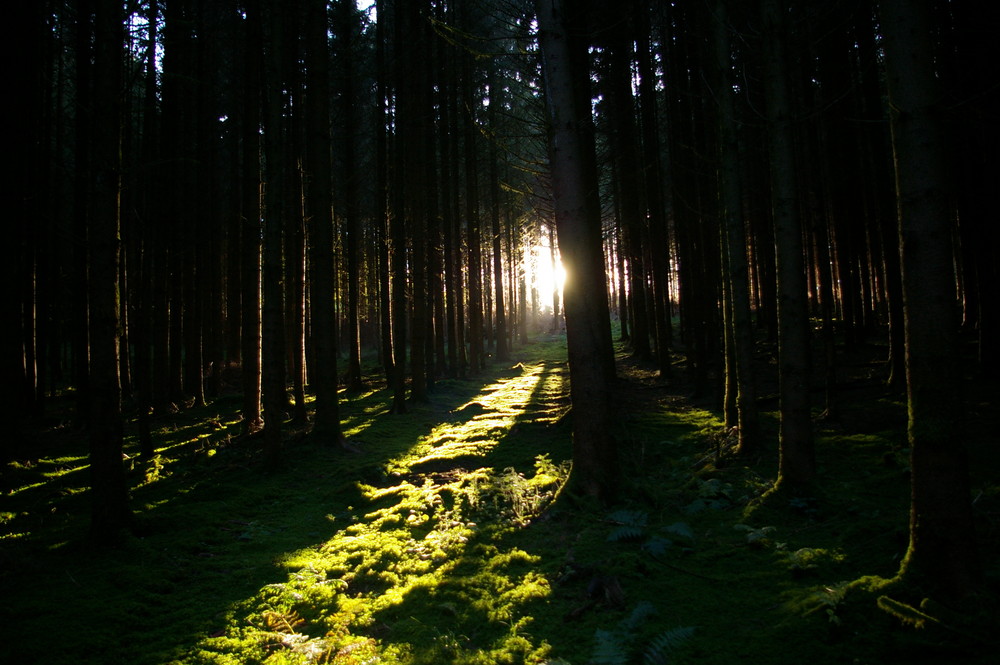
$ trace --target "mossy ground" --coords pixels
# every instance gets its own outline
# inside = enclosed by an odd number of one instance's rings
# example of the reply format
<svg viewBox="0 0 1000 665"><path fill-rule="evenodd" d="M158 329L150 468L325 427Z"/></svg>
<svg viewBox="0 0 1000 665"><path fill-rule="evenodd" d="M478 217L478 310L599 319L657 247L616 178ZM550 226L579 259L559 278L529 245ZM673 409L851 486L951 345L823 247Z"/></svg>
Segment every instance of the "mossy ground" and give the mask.
<svg viewBox="0 0 1000 665"><path fill-rule="evenodd" d="M819 481L811 494L758 501L773 481L777 461L773 443L755 460L734 459L713 405L689 399L621 355L617 439L629 481L624 504L604 509L560 493L570 454L564 339L553 337L519 348L516 359L472 379L438 381L425 404L411 404L407 415L389 415L390 394L382 389L342 397L345 432L359 453L321 445L290 431L282 469L262 468L258 442L238 437L237 397L157 420L158 457L148 464L130 458L132 501L143 532L110 549L87 546L86 446L84 436L54 422L35 432L31 453L3 470L0 553L5 663L526 663L657 662L690 663L782 663L989 662L995 636L984 629L998 587L998 456L986 430L972 429L974 488L988 578L980 608L923 608L936 619L916 631L899 620L920 601L886 586L906 549L907 491L904 406L872 381L847 382L836 418L817 422ZM977 423L995 406L995 393L983 392L969 401ZM773 413L764 421L768 441L776 439Z"/></svg>

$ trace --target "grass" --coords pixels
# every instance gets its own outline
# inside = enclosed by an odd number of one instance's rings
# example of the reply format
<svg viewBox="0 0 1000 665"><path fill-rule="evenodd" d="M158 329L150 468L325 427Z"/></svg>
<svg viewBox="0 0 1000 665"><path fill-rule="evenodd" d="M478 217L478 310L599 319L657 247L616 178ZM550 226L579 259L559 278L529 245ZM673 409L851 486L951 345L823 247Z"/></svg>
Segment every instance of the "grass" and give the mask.
<svg viewBox="0 0 1000 665"><path fill-rule="evenodd" d="M561 494L570 454L564 339L550 338L519 348L519 358L473 379L438 380L427 403L412 404L408 415L388 415L391 394L381 389L343 397L344 430L360 452L322 447L291 431L283 469L262 469L256 442L238 437L237 398L228 398L157 421L157 457L147 465L129 458L132 503L145 533L109 550L88 547L85 439L55 422L32 441L34 453L9 466L0 477L0 587L5 660L9 662L171 664L278 663L783 663L986 662L992 638L975 608L918 608L882 581L894 575L906 545L907 474L898 400L846 399L841 420L817 423L820 480L815 494L760 502L777 468L773 450L748 464L728 456L723 428L713 408L660 385L650 372L621 358L619 447L630 481L628 502L605 509ZM976 491L991 592L997 592L996 452L977 445ZM921 630L903 626L902 616L924 622ZM773 414L763 423L772 438L776 429Z"/></svg>

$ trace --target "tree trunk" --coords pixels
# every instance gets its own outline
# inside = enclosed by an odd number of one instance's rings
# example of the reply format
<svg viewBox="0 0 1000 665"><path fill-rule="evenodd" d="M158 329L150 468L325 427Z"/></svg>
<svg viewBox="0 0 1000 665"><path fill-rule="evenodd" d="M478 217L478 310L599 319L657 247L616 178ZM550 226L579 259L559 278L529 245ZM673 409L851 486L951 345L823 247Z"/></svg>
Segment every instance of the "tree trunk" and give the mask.
<svg viewBox="0 0 1000 665"><path fill-rule="evenodd" d="M285 81L282 75L284 60L284 38L282 12L275 0L266 4L263 23L268 29L265 33L263 92L263 125L265 173L265 186L263 223L262 300L262 397L264 416L264 441L265 455L269 464L281 463L282 429L288 403L286 389L283 260L284 217L287 211L284 174L288 166L284 137L283 96L285 89Z"/></svg>
<svg viewBox="0 0 1000 665"><path fill-rule="evenodd" d="M261 307L261 143L260 139L261 103L259 93L261 77L261 61L263 50L259 3L255 0L250 0L247 5L246 36L241 126L242 135L241 256L242 315L241 328L241 364L243 433L251 435L262 427L261 407L262 372Z"/></svg>
<svg viewBox="0 0 1000 665"><path fill-rule="evenodd" d="M945 137L941 120L943 98L935 69L934 26L927 3L883 0L879 3L886 55L886 70L896 179L904 307L908 409L908 435L911 451L911 499L909 548L899 571L931 592L955 600L979 589L980 572L971 506L966 451L962 430L963 416L962 379L957 330L952 244L954 211L951 207Z"/></svg>
<svg viewBox="0 0 1000 665"><path fill-rule="evenodd" d="M767 114L772 186L772 208L777 266L779 345L780 452L778 486L800 486L811 481L816 473L810 414L808 309L801 227L798 212L796 175L793 142L791 99L788 83L786 44L788 36L781 11L776 0L763 0L764 41L766 46L765 73L767 88Z"/></svg>
<svg viewBox="0 0 1000 665"><path fill-rule="evenodd" d="M309 171L307 194L310 280L310 318L315 365L310 372L310 381L316 395L316 408L313 434L325 443L340 443L342 436L339 417L336 324L334 305L335 288L334 237L332 213L331 175L332 169L330 120L329 49L327 38L327 4L325 0L310 0L307 9L306 49L308 86L306 117L308 137L306 158Z"/></svg>
<svg viewBox="0 0 1000 665"><path fill-rule="evenodd" d="M739 164L739 148L736 113L731 80L731 53L726 5L727 0L720 0L716 3L713 27L715 52L714 67L716 74L715 96L719 103L720 117L720 134L719 145L723 262L728 280L726 291L727 325L727 344L731 340L736 389L735 404L739 437L739 452L745 454L755 451L759 443L759 426L752 363L754 350L751 324L746 243Z"/></svg>
<svg viewBox="0 0 1000 665"><path fill-rule="evenodd" d="M335 8L336 32L341 51L340 55L342 89L340 93L342 102L341 115L343 123L344 204L343 209L346 258L348 281L346 350L348 359L345 380L348 391L360 391L363 387L361 371L360 310L361 256L361 223L358 199L359 178L355 146L359 123L357 115L358 108L355 78L354 36L357 10L353 0L340 0Z"/></svg>
<svg viewBox="0 0 1000 665"><path fill-rule="evenodd" d="M126 482L122 461L123 429L119 375L119 303L121 156L122 111L121 106L123 21L121 5L113 0L99 0L95 6L94 108L93 205L89 231L90 359L90 455L92 511L91 516L91 536L101 545L113 540L131 523Z"/></svg>
<svg viewBox="0 0 1000 665"><path fill-rule="evenodd" d="M611 434L610 390L615 376L601 237L600 212L590 110L589 72L586 43L567 27L581 7L563 0L536 0L549 124L549 146L556 220L560 250L567 275L564 294L570 374L573 427L573 483L580 491L601 501L611 501L617 492L619 477L617 453Z"/></svg>

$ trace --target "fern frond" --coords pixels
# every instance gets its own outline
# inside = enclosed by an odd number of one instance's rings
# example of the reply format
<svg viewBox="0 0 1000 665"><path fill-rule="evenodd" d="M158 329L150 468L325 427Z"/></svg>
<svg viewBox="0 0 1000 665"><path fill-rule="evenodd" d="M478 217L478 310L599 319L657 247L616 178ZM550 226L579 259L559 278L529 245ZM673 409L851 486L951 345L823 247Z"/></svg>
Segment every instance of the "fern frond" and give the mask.
<svg viewBox="0 0 1000 665"><path fill-rule="evenodd" d="M655 615L657 611L655 606L651 603L647 601L640 601L631 612L620 624L620 631L626 633L630 633L634 631L651 616Z"/></svg>
<svg viewBox="0 0 1000 665"><path fill-rule="evenodd" d="M627 526L640 527L645 527L648 521L648 513L640 510L632 510L622 509L608 514L608 520L614 523Z"/></svg>
<svg viewBox="0 0 1000 665"><path fill-rule="evenodd" d="M694 540L694 533L690 526L684 522L676 522L662 529L665 531L679 537L685 538L690 540Z"/></svg>
<svg viewBox="0 0 1000 665"><path fill-rule="evenodd" d="M643 659L644 665L666 665L671 655L688 641L693 635L695 627L689 626L672 628L653 638L645 649Z"/></svg>
<svg viewBox="0 0 1000 665"><path fill-rule="evenodd" d="M595 631L595 644L591 659L592 665L627 665L628 659L627 645L623 643L621 635L615 631L599 629Z"/></svg>
<svg viewBox="0 0 1000 665"><path fill-rule="evenodd" d="M651 555L654 559L658 559L664 555L673 542L669 539L657 536L653 536L647 542L643 544L642 548Z"/></svg>
<svg viewBox="0 0 1000 665"><path fill-rule="evenodd" d="M643 528L639 526L629 525L621 525L612 530L607 537L607 541L611 542L628 541L640 540L644 534Z"/></svg>

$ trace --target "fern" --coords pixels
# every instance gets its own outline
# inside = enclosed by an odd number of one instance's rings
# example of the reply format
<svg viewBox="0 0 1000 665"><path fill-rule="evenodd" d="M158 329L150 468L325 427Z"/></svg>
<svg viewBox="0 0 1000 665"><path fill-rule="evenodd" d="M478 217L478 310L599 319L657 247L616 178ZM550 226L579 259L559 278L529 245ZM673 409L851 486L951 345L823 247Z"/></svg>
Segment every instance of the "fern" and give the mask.
<svg viewBox="0 0 1000 665"><path fill-rule="evenodd" d="M695 627L687 626L670 629L661 633L651 640L644 652L643 661L645 665L666 665L672 655L692 637Z"/></svg>
<svg viewBox="0 0 1000 665"><path fill-rule="evenodd" d="M634 541L642 539L646 533L642 527L627 525L620 525L611 531L607 537L607 541L611 542L630 541Z"/></svg>
<svg viewBox="0 0 1000 665"><path fill-rule="evenodd" d="M595 645L590 661L595 665L626 665L628 661L628 638L632 636L616 631L597 629L595 633Z"/></svg>
<svg viewBox="0 0 1000 665"><path fill-rule="evenodd" d="M656 614L657 610L653 604L647 601L640 601L628 616L619 623L619 630L626 633L630 633L635 630L650 617Z"/></svg>
<svg viewBox="0 0 1000 665"><path fill-rule="evenodd" d="M660 559L666 552L673 543L673 541L669 539L656 536L652 536L647 542L642 545L642 549L651 555L655 559Z"/></svg>
<svg viewBox="0 0 1000 665"><path fill-rule="evenodd" d="M643 511L623 510L619 510L608 515L608 520L618 525L607 537L607 540L611 542L641 540L645 535L645 529L648 519L648 514Z"/></svg>

